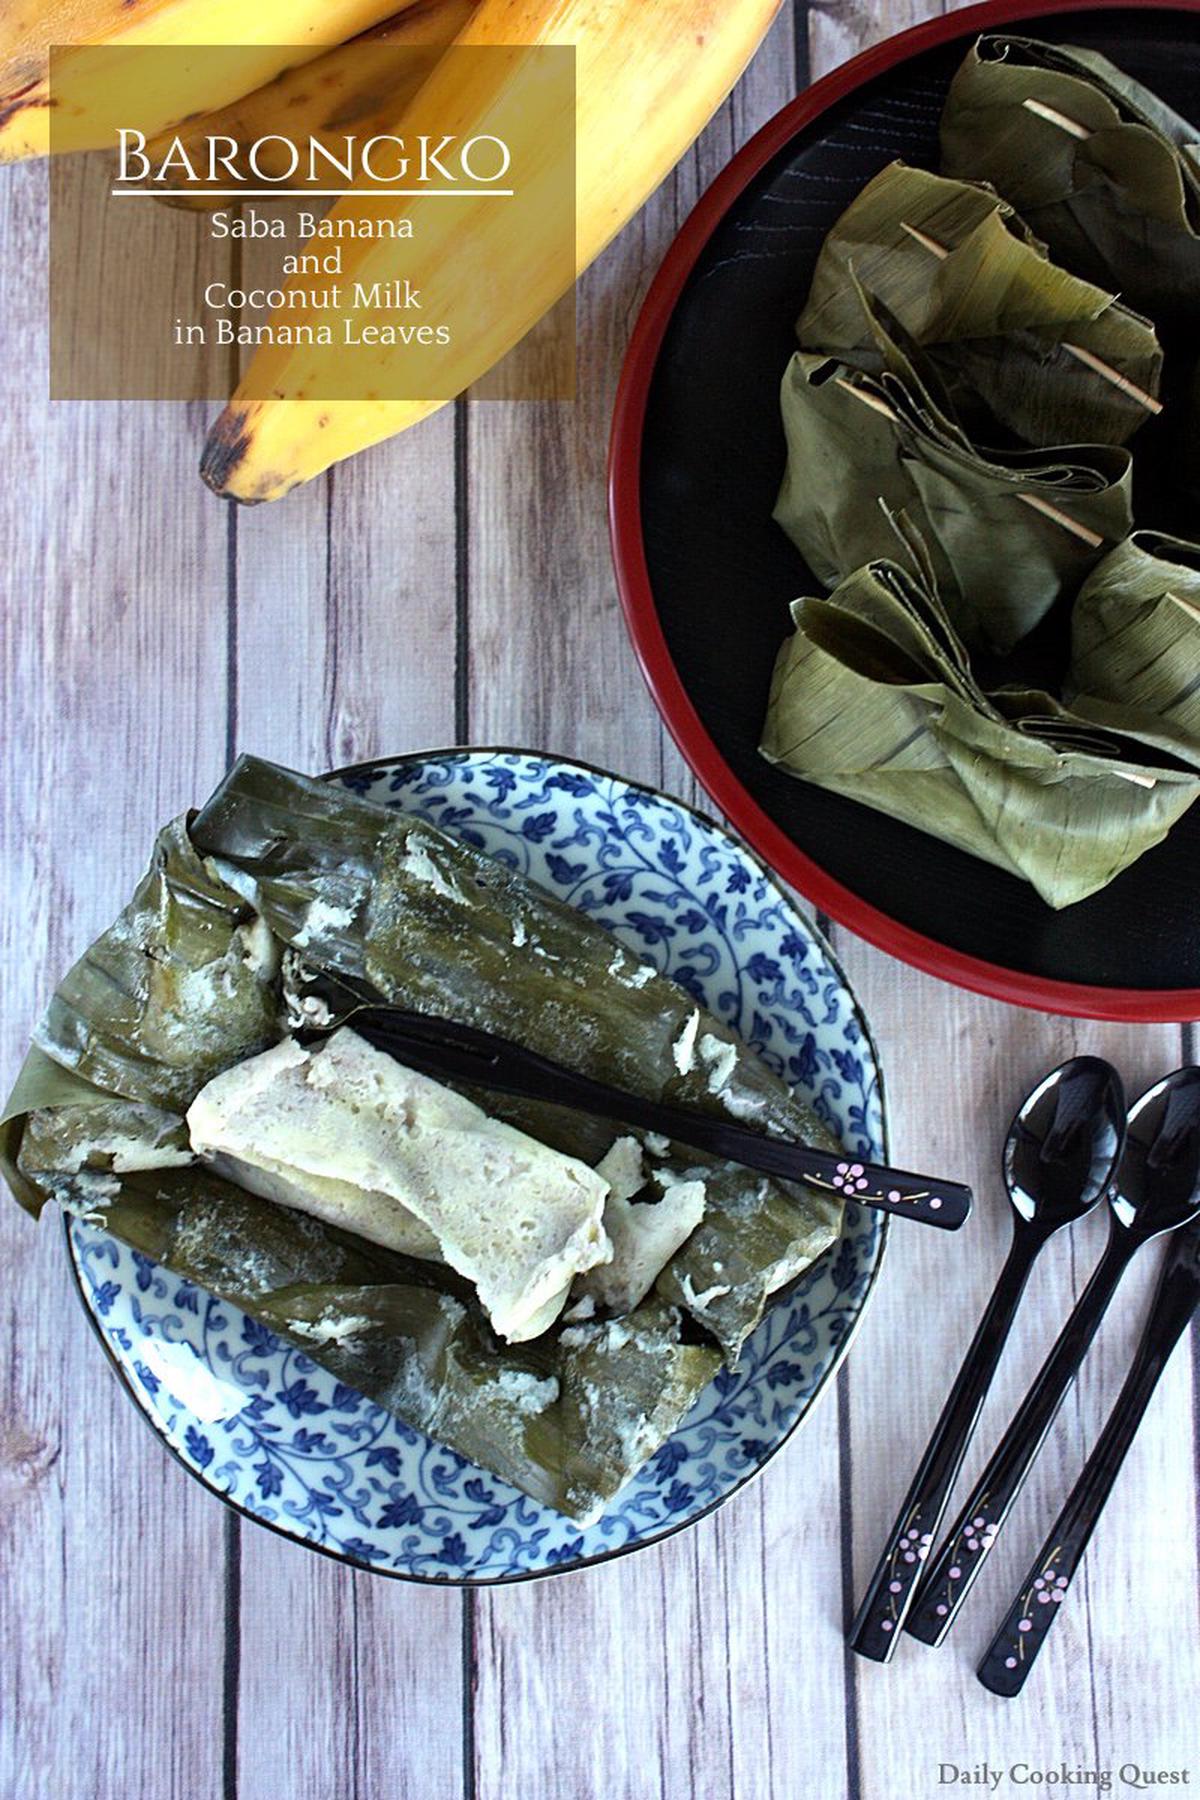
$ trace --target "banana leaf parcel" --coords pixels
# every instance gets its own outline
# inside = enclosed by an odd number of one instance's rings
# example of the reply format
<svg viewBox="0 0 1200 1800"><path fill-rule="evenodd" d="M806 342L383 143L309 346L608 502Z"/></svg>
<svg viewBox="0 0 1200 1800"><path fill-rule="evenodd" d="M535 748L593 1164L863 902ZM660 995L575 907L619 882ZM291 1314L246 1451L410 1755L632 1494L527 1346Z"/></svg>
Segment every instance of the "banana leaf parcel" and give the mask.
<svg viewBox="0 0 1200 1800"><path fill-rule="evenodd" d="M891 516L905 514L928 548L935 583L966 647L1005 654L1038 625L1058 600L1072 597L1097 561L1131 530L1131 458L1124 447L1100 444L1008 451L980 449L953 420L932 376L883 324L858 285L857 292L880 356L877 375L825 355L797 352L784 373L781 403L789 459L773 515L800 550L817 579L831 589L867 563L891 558L897 546Z"/></svg>
<svg viewBox="0 0 1200 1800"><path fill-rule="evenodd" d="M802 348L830 354L878 375L883 361L853 284L897 325L940 378L957 422L971 434L994 432L997 423L1032 446L1073 442L1121 444L1157 410L1163 356L1153 326L1104 291L1055 266L1013 209L988 189L894 162L868 183L834 225L823 245L797 333Z"/></svg>
<svg viewBox="0 0 1200 1800"><path fill-rule="evenodd" d="M950 88L941 124L941 171L957 179L987 181L1018 211L1058 263L1113 291L1157 320L1194 318L1200 299L1200 131L1102 56L1090 50L1004 34L981 37L969 52Z"/></svg>
<svg viewBox="0 0 1200 1800"><path fill-rule="evenodd" d="M136 1249L242 1307L377 1402L550 1505L590 1518L670 1433L723 1359L732 1361L774 1292L834 1241L841 1213L834 1195L764 1180L743 1168L698 1168L695 1156L647 1139L658 1180L705 1181L705 1215L646 1296L624 1317L563 1324L524 1344L498 1340L472 1286L439 1262L406 1256L239 1187L193 1157L183 1115L209 1079L285 1037L298 964L331 989L478 1023L649 1096L661 1095L828 1142L818 1120L728 1029L596 926L519 875L422 820L403 817L337 787L243 758L200 814L166 826L132 901L69 973L52 1000L3 1114L0 1167L19 1201L36 1216L48 1199L96 1220ZM553 1144L598 1161L615 1132L557 1107L511 1102L512 1122Z"/></svg>
<svg viewBox="0 0 1200 1800"><path fill-rule="evenodd" d="M1045 692L1011 688L985 695L972 676L969 660L926 569L914 574L896 561L876 561L856 571L827 598L802 598L793 604L794 635L783 645L775 668L761 744L762 755L788 772L890 814L1029 881L1052 908L1063 908L1094 893L1160 840L1200 793L1200 767L1184 767L1154 734L1121 733L1079 716Z"/></svg>
<svg viewBox="0 0 1200 1800"><path fill-rule="evenodd" d="M1072 616L1072 650L1065 694L1076 712L1114 729L1153 728L1177 746L1177 753L1188 760L1200 756L1200 545L1150 531L1136 531L1094 569L1077 598Z"/></svg>

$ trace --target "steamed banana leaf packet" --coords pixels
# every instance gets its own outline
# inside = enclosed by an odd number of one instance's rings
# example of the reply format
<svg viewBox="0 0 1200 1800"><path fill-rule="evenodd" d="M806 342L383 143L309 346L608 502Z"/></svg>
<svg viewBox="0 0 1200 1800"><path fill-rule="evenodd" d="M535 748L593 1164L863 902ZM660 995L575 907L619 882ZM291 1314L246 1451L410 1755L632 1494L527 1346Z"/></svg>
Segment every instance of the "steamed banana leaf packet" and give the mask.
<svg viewBox="0 0 1200 1800"><path fill-rule="evenodd" d="M1121 444L1157 410L1163 356L1153 326L1102 290L1056 266L1013 210L990 189L894 162L868 183L834 225L822 247L797 334L801 346L878 374L884 363L859 297L859 290L877 311L890 316L940 379L957 423L968 432L997 435L997 425L1033 447L1066 443Z"/></svg>
<svg viewBox="0 0 1200 1800"><path fill-rule="evenodd" d="M762 755L788 772L897 817L1032 883L1049 906L1063 908L1094 893L1161 839L1200 793L1200 741L1188 767L1147 720L1145 731L1102 724L1041 691L1004 688L986 695L973 677L968 656L926 570L915 574L894 560L877 560L854 572L827 597L799 599L792 608L795 629L776 662L761 745Z"/></svg>
<svg viewBox="0 0 1200 1800"><path fill-rule="evenodd" d="M1072 615L1072 649L1065 696L1075 710L1093 721L1119 729L1155 729L1185 760L1196 758L1200 744L1200 545L1153 531L1136 531L1093 570L1077 598Z"/></svg>
<svg viewBox="0 0 1200 1800"><path fill-rule="evenodd" d="M841 1208L830 1194L769 1179L544 1103L468 1094L405 1070L355 1034L353 1012L363 1002L447 1016L491 1030L624 1088L828 1144L817 1117L725 1026L597 926L520 875L428 823L254 759L242 758L201 813L166 826L131 902L68 974L51 1001L4 1113L0 1165L17 1199L36 1216L48 1199L96 1221L138 1251L243 1308L370 1398L550 1506L587 1519L656 1451L724 1360L732 1363L775 1292L835 1240ZM538 1288L504 1283L505 1270L527 1267L554 1221L561 1223ZM520 1219L504 1220L510 1190Z"/></svg>
<svg viewBox="0 0 1200 1800"><path fill-rule="evenodd" d="M825 354L799 350L785 369L780 400L789 456L774 515L820 581L831 589L863 566L895 555L894 515L905 514L927 547L936 586L967 649L1006 653L1038 625L1056 603L1074 595L1091 568L1132 529L1130 452L1118 445L1071 445L1048 449L991 450L977 446L955 420L934 372L916 348L900 342L900 325L884 318L852 273L851 284L878 355L878 373Z"/></svg>
<svg viewBox="0 0 1200 1800"><path fill-rule="evenodd" d="M1101 55L1087 49L999 33L978 39L952 82L941 123L942 173L960 180L986 181L1014 207L1057 262L1113 291L1157 320L1194 318L1200 295L1200 131Z"/></svg>

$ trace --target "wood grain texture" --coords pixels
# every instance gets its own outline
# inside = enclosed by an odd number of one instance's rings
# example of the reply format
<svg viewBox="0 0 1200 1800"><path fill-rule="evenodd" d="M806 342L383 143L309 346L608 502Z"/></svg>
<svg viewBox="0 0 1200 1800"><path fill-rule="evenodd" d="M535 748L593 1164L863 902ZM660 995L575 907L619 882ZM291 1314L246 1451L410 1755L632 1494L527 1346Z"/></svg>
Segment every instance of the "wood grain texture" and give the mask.
<svg viewBox="0 0 1200 1800"><path fill-rule="evenodd" d="M834 944L872 1020L884 1060L895 1158L962 1171L981 1194L968 1239L893 1230L888 1269L837 1386L759 1480L714 1518L641 1554L543 1584L465 1595L376 1580L299 1549L226 1513L165 1458L106 1372L71 1294L57 1232L0 1207L4 1333L0 1434L0 1794L7 1800L394 1800L793 1800L935 1800L941 1765L1185 1765L1195 1740L1190 1701L1199 1680L1192 1367L1181 1349L1138 1439L1072 1600L1024 1697L1006 1707L974 1682L972 1664L1101 1424L1137 1332L1158 1256L1131 1275L952 1641L937 1655L909 1641L886 1671L848 1656L842 1633L1003 1254L1006 1226L995 1161L1006 1118L1034 1076L1080 1047L1115 1057L1133 1089L1183 1058L1178 1031L1073 1025L958 993L835 931ZM600 762L704 804L646 696L616 610L604 511L606 433L619 364L642 293L685 213L735 148L805 80L931 10L922 0L830 0L785 11L730 103L579 288L579 400L536 406L470 399L269 509L229 512L195 480L205 409L42 406L41 171L7 171L0 183L0 313L8 339L0 433L12 478L0 491L4 571L3 1051L7 1080L50 985L123 899L160 821L202 796L243 747L307 769L456 741L523 743ZM967 1473L976 1471L1041 1358L1047 1331L1085 1284L1102 1235L1097 1220L1051 1251L1034 1279Z"/></svg>

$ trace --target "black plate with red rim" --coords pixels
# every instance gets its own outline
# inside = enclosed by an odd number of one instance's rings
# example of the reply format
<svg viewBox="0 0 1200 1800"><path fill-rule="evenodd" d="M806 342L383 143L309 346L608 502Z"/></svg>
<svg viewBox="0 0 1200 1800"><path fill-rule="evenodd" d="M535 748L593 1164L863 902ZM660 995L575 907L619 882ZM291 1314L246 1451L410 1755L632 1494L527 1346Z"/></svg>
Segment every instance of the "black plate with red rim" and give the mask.
<svg viewBox="0 0 1200 1800"><path fill-rule="evenodd" d="M1192 117L1200 89L1200 0L1166 6L1065 2L1052 11L1015 0L994 1L930 21L866 52L792 101L742 150L703 197L671 248L645 302L626 358L614 419L610 461L610 518L621 602L647 681L669 728L706 791L775 870L834 918L892 954L955 983L1020 1004L1075 1015L1141 1021L1184 1020L1200 1016L1200 805L1162 843L1090 900L1055 913L1023 882L880 813L795 780L765 763L756 750L774 656L788 627L787 603L799 593L821 591L770 516L785 458L777 392L820 243L846 204L874 173L895 158L936 168L938 120L946 87L977 33L1016 24L1028 34L1093 46ZM1177 517L1176 530L1195 537L1196 525Z"/></svg>

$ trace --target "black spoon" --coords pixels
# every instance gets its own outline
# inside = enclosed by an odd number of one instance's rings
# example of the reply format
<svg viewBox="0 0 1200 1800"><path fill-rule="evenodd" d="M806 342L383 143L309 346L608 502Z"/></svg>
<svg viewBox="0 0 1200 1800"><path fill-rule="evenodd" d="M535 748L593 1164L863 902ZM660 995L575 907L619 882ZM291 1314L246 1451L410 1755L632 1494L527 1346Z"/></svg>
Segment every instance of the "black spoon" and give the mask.
<svg viewBox="0 0 1200 1800"><path fill-rule="evenodd" d="M906 1629L927 1643L939 1644L951 1626L1019 1492L1129 1262L1147 1242L1186 1223L1200 1211L1195 1162L1200 1154L1200 1067L1178 1070L1143 1094L1129 1113L1126 1141L1117 1170L1111 1202L1109 1242L1085 1290L919 1590Z"/></svg>
<svg viewBox="0 0 1200 1800"><path fill-rule="evenodd" d="M978 1668L979 1681L997 1695L1012 1697L1020 1691L1066 1595L1154 1391L1174 1349L1200 1304L1200 1222L1198 1218L1175 1235L1162 1270L1151 1311L1123 1388L1093 1452L1011 1608Z"/></svg>
<svg viewBox="0 0 1200 1800"><path fill-rule="evenodd" d="M1020 1107L1010 1126L1003 1153L1003 1173L1012 1206L1012 1242L996 1286L912 1482L850 1632L849 1643L856 1652L881 1662L890 1658L977 1421L1033 1263L1053 1234L1088 1212L1106 1193L1122 1146L1126 1105L1119 1075L1105 1060L1078 1056L1047 1075Z"/></svg>
<svg viewBox="0 0 1200 1800"><path fill-rule="evenodd" d="M334 983L309 989L319 1001L329 991L352 1002L311 1016L317 1039L343 1023L409 1067L441 1079L456 1080L488 1090L542 1100L655 1133L730 1162L823 1189L836 1199L848 1200L944 1230L957 1230L966 1222L972 1208L972 1193L964 1184L868 1162L851 1154L763 1133L725 1118L668 1102L647 1100L562 1065L535 1051L458 1020L380 1005L374 996L358 999L355 984L339 976Z"/></svg>

